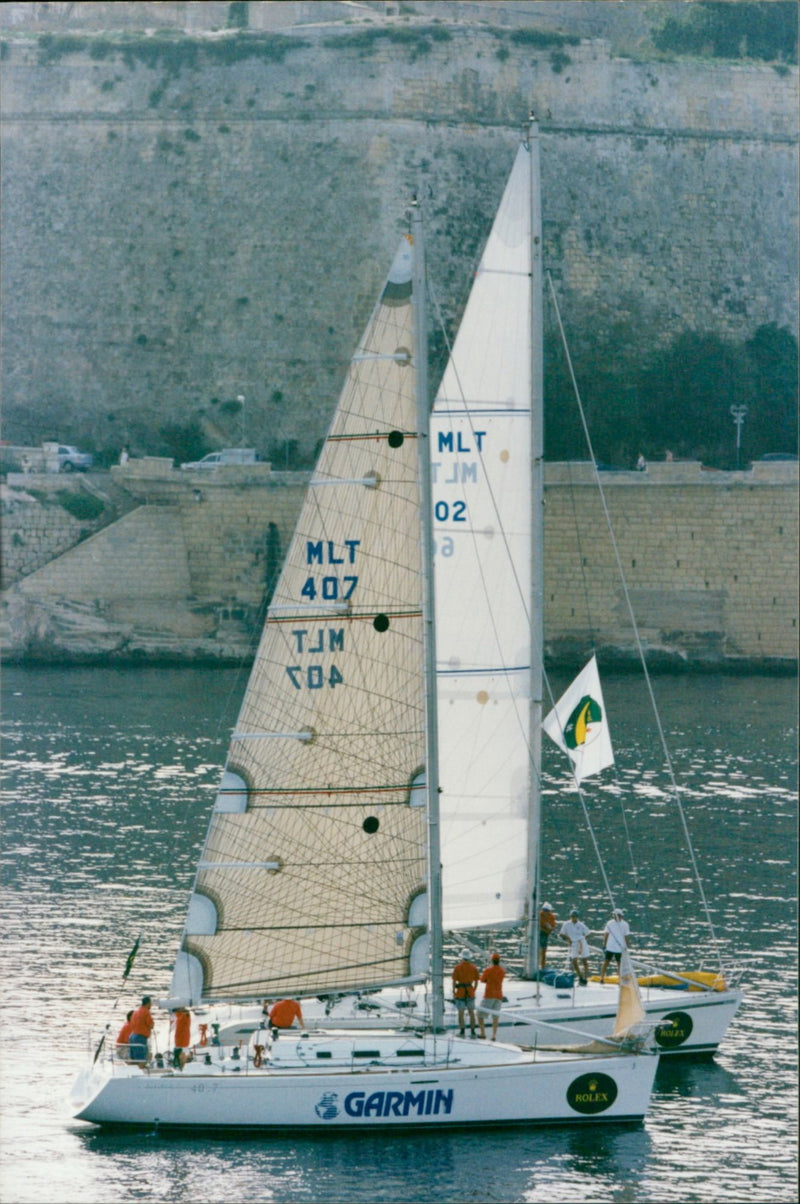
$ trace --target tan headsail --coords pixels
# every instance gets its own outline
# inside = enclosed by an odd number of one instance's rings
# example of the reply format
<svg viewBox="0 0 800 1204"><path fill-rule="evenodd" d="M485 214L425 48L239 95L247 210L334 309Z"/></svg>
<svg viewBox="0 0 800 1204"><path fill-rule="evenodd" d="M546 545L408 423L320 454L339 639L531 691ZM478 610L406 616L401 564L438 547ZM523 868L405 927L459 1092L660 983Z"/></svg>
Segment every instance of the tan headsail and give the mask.
<svg viewBox="0 0 800 1204"><path fill-rule="evenodd" d="M616 1039L622 1039L633 1034L637 1026L641 1026L646 1019L636 976L628 950L622 949L619 978L619 1000L616 1020L612 1036Z"/></svg>
<svg viewBox="0 0 800 1204"><path fill-rule="evenodd" d="M617 1010L614 1027L610 1037L600 1037L580 1045L540 1044L539 1049L587 1054L608 1054L616 1043L627 1049L644 1049L650 1040L656 1024L648 1020L643 1005L637 979L628 950L623 948L621 956ZM574 1031L581 1031L576 1027Z"/></svg>
<svg viewBox="0 0 800 1204"><path fill-rule="evenodd" d="M232 741L225 773L200 862L172 987L174 997L240 999L280 994L323 994L399 981L424 968L425 885L424 726L418 472L415 425L410 246L403 240L380 300L357 350L278 582Z"/></svg>

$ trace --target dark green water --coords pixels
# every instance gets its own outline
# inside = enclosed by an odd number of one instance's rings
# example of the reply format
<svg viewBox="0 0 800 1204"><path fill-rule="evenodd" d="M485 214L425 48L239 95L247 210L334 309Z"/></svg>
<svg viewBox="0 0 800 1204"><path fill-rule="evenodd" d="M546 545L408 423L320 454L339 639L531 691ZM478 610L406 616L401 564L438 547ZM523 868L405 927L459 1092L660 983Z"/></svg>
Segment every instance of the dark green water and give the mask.
<svg viewBox="0 0 800 1204"><path fill-rule="evenodd" d="M3 681L4 785L2 816L3 895L0 1197L5 1204L143 1201L554 1201L794 1201L797 1197L796 681L782 678L662 677L655 687L718 942L725 959L740 966L747 999L714 1063L661 1066L650 1114L642 1128L487 1132L240 1141L103 1135L70 1119L66 1098L73 1075L85 1057L89 1029L97 1033L112 1013L115 1025L136 994L165 991L198 853L245 680L231 670L6 670ZM627 676L604 682L625 812L611 771L587 791L587 806L613 887L625 903L639 952L697 964L715 952L642 688ZM600 927L607 911L602 882L576 797L562 789L563 769L548 751L544 826L545 892L562 914L575 900ZM126 993L112 1011L127 953L140 929L145 937Z"/></svg>

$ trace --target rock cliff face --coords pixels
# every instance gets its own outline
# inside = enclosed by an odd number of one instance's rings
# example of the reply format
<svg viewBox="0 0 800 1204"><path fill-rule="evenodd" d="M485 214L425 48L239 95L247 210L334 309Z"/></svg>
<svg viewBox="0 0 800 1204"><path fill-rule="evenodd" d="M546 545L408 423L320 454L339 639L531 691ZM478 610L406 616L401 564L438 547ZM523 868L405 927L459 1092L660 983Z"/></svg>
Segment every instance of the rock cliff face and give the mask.
<svg viewBox="0 0 800 1204"><path fill-rule="evenodd" d="M411 195L419 188L430 213L430 270L445 320L454 325L530 106L541 118L545 263L555 280L574 346L590 346L621 329L634 330L643 349L690 327L743 338L764 322L797 323L797 70L760 65L637 61L611 57L606 43L588 40L555 52L511 42L507 29L416 24L403 39L340 25L241 40L222 55L219 40L180 38L170 46L131 34L127 43L100 36L78 48L16 36L7 43L2 73L4 270L3 390L6 437L30 443L57 436L103 448L157 451L161 427L199 421L222 441L241 434L257 448L296 438L308 455L322 436L352 350L403 228ZM241 394L247 405L233 420L230 402Z"/></svg>

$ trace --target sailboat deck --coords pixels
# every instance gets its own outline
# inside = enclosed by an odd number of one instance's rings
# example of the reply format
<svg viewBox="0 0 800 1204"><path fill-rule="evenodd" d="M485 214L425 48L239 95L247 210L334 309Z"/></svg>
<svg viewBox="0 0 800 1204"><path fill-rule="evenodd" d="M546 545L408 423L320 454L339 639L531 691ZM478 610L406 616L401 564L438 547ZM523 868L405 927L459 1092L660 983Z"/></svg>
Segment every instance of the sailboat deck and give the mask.
<svg viewBox="0 0 800 1204"><path fill-rule="evenodd" d="M620 991L616 983L589 982L586 987L576 986L565 988L508 977L503 985L507 996L499 1017L498 1041L527 1046L582 1044L596 1037L611 1036L615 1022ZM393 1032L399 1037L420 1043L430 1004L424 986L413 988L388 988L364 1000L355 996L342 998L331 1005L312 999L303 1000L304 1018L312 1037L324 1032L345 1031L364 1034ZM656 1026L680 1014L687 1033L686 1040L660 1047L660 1053L671 1056L683 1053L704 1055L714 1050L741 1002L742 991L735 989L716 990L649 985L640 987L646 1019ZM260 1007L253 1004L221 1008L213 1013L219 1021L218 1039L224 1046L250 1040L264 1019ZM453 1038L458 1024L456 1008L447 1002L444 1016L448 1037ZM297 1030L278 1039L291 1042L299 1036ZM484 1043L478 1040L470 1043L478 1047Z"/></svg>
<svg viewBox="0 0 800 1204"><path fill-rule="evenodd" d="M269 1063L275 1069L290 1068L294 1071L306 1067L318 1071L328 1069L367 1070L373 1067L412 1069L416 1066L441 1069L451 1066L481 1066L531 1062L533 1055L517 1046L488 1040L457 1039L450 1035L411 1039L405 1031L386 1031L355 1034L339 1031L315 1034L307 1038L281 1036L273 1045L269 1055ZM564 1055L556 1055L556 1060L562 1060Z"/></svg>
<svg viewBox="0 0 800 1204"><path fill-rule="evenodd" d="M126 1077L146 1076L198 1078L236 1075L309 1074L347 1073L377 1071L404 1072L480 1068L547 1063L580 1062L586 1055L576 1051L524 1049L517 1045L478 1039L463 1039L447 1035L429 1035L423 1038L410 1038L406 1032L387 1030L357 1033L333 1030L314 1034L286 1033L271 1043L263 1032L255 1034L249 1046L213 1046L201 1051L182 1068L149 1065L145 1068L135 1067L126 1062L110 1061L111 1075Z"/></svg>

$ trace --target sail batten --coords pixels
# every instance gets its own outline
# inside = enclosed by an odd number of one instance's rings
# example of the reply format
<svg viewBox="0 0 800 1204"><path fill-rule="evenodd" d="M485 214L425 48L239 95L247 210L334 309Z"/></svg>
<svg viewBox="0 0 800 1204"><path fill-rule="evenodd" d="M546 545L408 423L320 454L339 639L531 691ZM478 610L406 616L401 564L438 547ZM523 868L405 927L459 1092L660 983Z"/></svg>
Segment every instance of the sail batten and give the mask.
<svg viewBox="0 0 800 1204"><path fill-rule="evenodd" d="M313 738L313 734L308 732L249 732L248 733L236 732L232 734L231 741L237 741L267 739L290 739L307 741Z"/></svg>
<svg viewBox="0 0 800 1204"><path fill-rule="evenodd" d="M515 416L526 419L530 417L530 408L510 407L506 398L493 407L485 397L474 403L468 401L463 404L458 403L451 399L444 398L441 405L438 400L436 412L439 417L446 415L468 415L473 418L489 415Z"/></svg>

